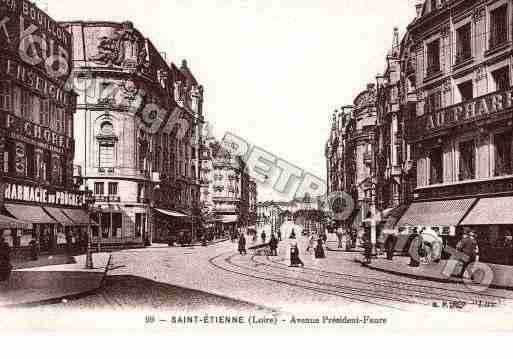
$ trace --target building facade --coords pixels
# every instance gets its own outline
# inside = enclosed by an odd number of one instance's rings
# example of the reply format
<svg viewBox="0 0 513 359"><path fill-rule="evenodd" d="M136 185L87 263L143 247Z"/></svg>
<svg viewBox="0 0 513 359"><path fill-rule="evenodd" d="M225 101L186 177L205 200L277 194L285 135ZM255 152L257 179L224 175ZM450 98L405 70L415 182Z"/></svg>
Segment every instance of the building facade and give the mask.
<svg viewBox="0 0 513 359"><path fill-rule="evenodd" d="M0 3L0 20L2 24L0 36L0 232L15 250L26 248L33 239L40 250L52 253L64 245L68 248L78 240L88 223L88 216L83 210L83 196L73 180L73 164L75 149L73 118L76 106L76 94L66 85L72 65L72 36L45 13L28 1L18 0ZM23 29L30 29L31 38L24 38ZM71 230L75 234L66 236Z"/></svg>
<svg viewBox="0 0 513 359"><path fill-rule="evenodd" d="M492 1L426 1L419 11L419 15L409 27L410 36L408 49L414 64L416 94L418 99L415 114L407 123L407 140L412 149L417 171L417 186L415 190L415 200L401 220L399 225L428 226L440 227L451 239L463 226L474 227L479 231L484 249L501 240L506 230L512 230L513 216L511 202L513 193L512 118L513 94L511 86L513 2L509 0Z"/></svg>
<svg viewBox="0 0 513 359"><path fill-rule="evenodd" d="M129 22L73 22L63 24L72 34L74 42L74 58L73 73L78 82L79 94L74 132L83 134L77 141L76 163L82 167L85 187L93 191L95 202L93 217L100 227L94 235L99 237L103 245L143 245L155 240L161 240L179 230L194 231L196 211L199 207L198 154L201 132L203 91L190 72L185 61L180 68L171 63Z"/></svg>

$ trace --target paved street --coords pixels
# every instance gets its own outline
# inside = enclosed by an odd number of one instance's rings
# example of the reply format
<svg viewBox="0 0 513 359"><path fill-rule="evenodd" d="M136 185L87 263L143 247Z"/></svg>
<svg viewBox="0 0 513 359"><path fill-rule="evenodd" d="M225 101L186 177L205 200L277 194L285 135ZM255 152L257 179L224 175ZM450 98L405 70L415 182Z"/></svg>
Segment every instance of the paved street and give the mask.
<svg viewBox="0 0 513 359"><path fill-rule="evenodd" d="M461 284L447 284L416 280L370 270L355 262L358 253L327 252L328 259L320 260L301 253L306 268L292 268L288 266L288 241L280 242L279 257L252 256L248 251L248 256L240 256L236 251L237 243L225 242L206 248L200 247L188 248L160 246L137 250L129 250L113 254L112 266L103 288L96 294L55 306L70 309L103 309L177 310L184 312L200 310L273 311L289 313L335 312L341 308L361 310L396 312L420 309L432 310L434 303L463 301L469 304L475 301L497 305L503 311L511 307L507 302L513 298L513 291L491 289L481 294L473 293ZM307 241L301 237L298 242L303 253ZM464 310L481 310L474 306L468 305ZM336 247L336 243L328 243L328 246Z"/></svg>

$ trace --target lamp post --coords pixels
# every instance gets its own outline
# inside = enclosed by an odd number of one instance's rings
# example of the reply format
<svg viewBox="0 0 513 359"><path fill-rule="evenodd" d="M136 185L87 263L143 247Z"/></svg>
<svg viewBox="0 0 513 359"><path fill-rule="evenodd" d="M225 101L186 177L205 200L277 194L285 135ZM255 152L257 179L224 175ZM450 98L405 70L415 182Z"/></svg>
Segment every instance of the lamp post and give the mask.
<svg viewBox="0 0 513 359"><path fill-rule="evenodd" d="M91 244L92 238L92 225L91 214L93 210L95 200L92 194L92 191L86 186L84 191L85 199L84 203L89 216L88 233L87 239L86 256L86 269L93 269L93 261Z"/></svg>

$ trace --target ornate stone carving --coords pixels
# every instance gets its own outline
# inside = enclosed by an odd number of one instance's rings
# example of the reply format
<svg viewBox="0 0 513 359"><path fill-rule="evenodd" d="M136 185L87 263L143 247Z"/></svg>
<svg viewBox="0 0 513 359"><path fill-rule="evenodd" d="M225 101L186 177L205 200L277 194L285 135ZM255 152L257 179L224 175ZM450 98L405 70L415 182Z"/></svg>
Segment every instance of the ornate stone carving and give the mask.
<svg viewBox="0 0 513 359"><path fill-rule="evenodd" d="M442 27L440 31L440 37L443 38L447 38L449 36L450 30L449 26L447 25L446 25Z"/></svg>
<svg viewBox="0 0 513 359"><path fill-rule="evenodd" d="M473 16L473 20L474 22L478 22L483 18L484 18L486 12L485 11L485 7L480 7L475 9L474 8Z"/></svg>
<svg viewBox="0 0 513 359"><path fill-rule="evenodd" d="M442 88L444 92L450 92L452 88L452 85L451 80L446 80L443 84Z"/></svg>
<svg viewBox="0 0 513 359"><path fill-rule="evenodd" d="M103 35L98 38L99 42L97 46L97 53L89 59L99 65L131 67L135 68L139 66L147 66L147 53L143 38L137 35L136 31L131 23L124 23L121 27L108 29Z"/></svg>
<svg viewBox="0 0 513 359"><path fill-rule="evenodd" d="M487 72L485 66L481 66L477 68L475 72L475 80L478 81L482 80L487 78Z"/></svg>

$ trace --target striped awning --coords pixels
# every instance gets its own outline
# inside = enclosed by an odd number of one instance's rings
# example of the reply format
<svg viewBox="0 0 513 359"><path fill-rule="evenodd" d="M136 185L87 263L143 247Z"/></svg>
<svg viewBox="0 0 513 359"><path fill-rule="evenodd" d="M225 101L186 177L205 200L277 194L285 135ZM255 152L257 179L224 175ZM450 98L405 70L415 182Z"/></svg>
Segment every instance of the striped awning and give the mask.
<svg viewBox="0 0 513 359"><path fill-rule="evenodd" d="M44 207L44 210L48 212L56 221L65 226L73 226L74 222L65 215L61 210L61 209L53 207Z"/></svg>
<svg viewBox="0 0 513 359"><path fill-rule="evenodd" d="M464 217L468 212L477 199L472 198L470 199L451 200L430 202L422 202L412 203L408 209L398 222L397 227L412 226L458 226Z"/></svg>
<svg viewBox="0 0 513 359"><path fill-rule="evenodd" d="M27 221L34 224L54 224L57 222L52 218L44 211L42 207L36 206L25 205L17 204L5 204L5 209L12 215L18 219L23 221Z"/></svg>
<svg viewBox="0 0 513 359"><path fill-rule="evenodd" d="M461 223L463 225L509 225L513 224L513 197L498 197L496 198L486 198L480 199L474 207Z"/></svg>
<svg viewBox="0 0 513 359"><path fill-rule="evenodd" d="M24 229L28 230L32 229L32 224L29 222L24 221L9 217L8 216L0 215L0 229Z"/></svg>
<svg viewBox="0 0 513 359"><path fill-rule="evenodd" d="M93 221L91 221L87 212L83 210L79 209L68 209L64 208L63 211L67 217L68 216L75 224L76 225L89 225L87 224L97 225L97 223Z"/></svg>
<svg viewBox="0 0 513 359"><path fill-rule="evenodd" d="M174 211L167 210L161 209L156 208L155 210L160 213L168 216L180 218L188 217L187 215Z"/></svg>

